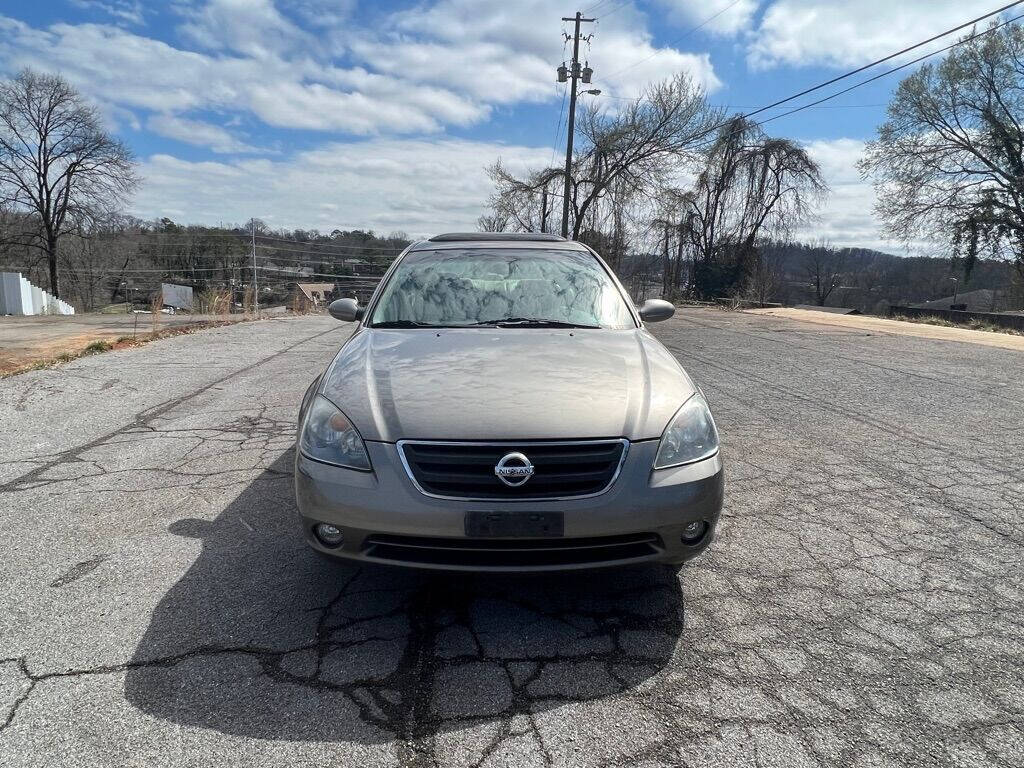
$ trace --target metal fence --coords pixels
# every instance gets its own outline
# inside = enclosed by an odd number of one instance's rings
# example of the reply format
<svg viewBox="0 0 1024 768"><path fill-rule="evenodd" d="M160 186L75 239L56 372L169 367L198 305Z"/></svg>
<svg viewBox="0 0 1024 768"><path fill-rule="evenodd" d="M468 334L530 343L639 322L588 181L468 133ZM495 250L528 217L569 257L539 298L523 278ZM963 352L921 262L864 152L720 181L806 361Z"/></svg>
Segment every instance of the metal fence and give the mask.
<svg viewBox="0 0 1024 768"><path fill-rule="evenodd" d="M934 308L922 308L892 305L889 312L890 316L900 315L913 318L930 317L937 317L957 323L965 324L975 320L996 326L1024 331L1024 314L1012 314L964 311Z"/></svg>

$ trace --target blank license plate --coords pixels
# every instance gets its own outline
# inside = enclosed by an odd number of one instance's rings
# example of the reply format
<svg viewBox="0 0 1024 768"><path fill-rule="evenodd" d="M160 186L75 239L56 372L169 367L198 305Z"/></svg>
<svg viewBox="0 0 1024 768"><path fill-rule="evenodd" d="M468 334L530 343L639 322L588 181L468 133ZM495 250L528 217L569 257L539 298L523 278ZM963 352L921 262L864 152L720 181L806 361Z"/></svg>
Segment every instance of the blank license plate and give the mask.
<svg viewBox="0 0 1024 768"><path fill-rule="evenodd" d="M559 537L564 535L564 521L562 512L497 512L471 511L466 514L465 523L466 537Z"/></svg>

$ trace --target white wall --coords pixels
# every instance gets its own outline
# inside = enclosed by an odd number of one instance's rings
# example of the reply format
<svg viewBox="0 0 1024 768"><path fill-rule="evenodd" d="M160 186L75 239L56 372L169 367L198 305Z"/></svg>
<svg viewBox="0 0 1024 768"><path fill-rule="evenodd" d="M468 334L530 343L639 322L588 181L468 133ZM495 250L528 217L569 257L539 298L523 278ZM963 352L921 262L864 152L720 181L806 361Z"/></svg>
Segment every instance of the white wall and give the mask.
<svg viewBox="0 0 1024 768"><path fill-rule="evenodd" d="M0 315L23 315L50 314L71 315L75 313L74 308L66 302L56 298L32 284L18 273L10 272L0 272Z"/></svg>

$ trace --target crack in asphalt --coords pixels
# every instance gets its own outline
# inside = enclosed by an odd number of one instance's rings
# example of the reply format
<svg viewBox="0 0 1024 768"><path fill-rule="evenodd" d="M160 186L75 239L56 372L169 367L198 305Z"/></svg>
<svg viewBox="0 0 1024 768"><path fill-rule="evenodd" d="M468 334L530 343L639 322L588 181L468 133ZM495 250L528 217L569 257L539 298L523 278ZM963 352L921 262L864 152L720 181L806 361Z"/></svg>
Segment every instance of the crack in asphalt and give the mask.
<svg viewBox="0 0 1024 768"><path fill-rule="evenodd" d="M1004 478L999 480L998 486L1005 487L1005 475L1024 483L1024 472L1018 472L1013 467L998 466L963 454L946 443L917 436L904 430L897 430L878 420L866 417L851 408L846 408L819 397L805 395L771 381L767 377L733 367L686 350L667 345L670 351L701 363L714 370L730 374L741 380L754 380L799 402L806 402L823 411L831 412L843 418L882 432L943 456L956 453L959 461L976 461L981 471L1000 473ZM947 493L947 489L934 484L924 475L913 478L936 493L927 494L930 498L947 506L1009 542L1019 547L1024 547L1024 540L1012 532L1000 529L991 521L978 516L976 511L968 508L959 503ZM856 456L863 464L892 473L893 469L876 455L867 452L849 451L847 457ZM751 408L757 407L757 403L749 398L745 398L719 381L715 387ZM901 478L905 478L912 466L903 461L898 470ZM1013 493L1013 503L1024 505L1024 494ZM973 482L968 474L964 479Z"/></svg>
<svg viewBox="0 0 1024 768"><path fill-rule="evenodd" d="M136 413L131 422L85 443L45 457L35 457L19 460L23 462L35 462L45 459L37 466L25 473L0 484L0 493L40 487L60 480L32 482L44 473L64 463L79 461L79 457L90 450L106 444L120 435L142 430L150 430L153 422L162 416L229 381L288 354L298 347L320 337L337 332L331 328L303 338L246 366L233 370L195 390L165 401Z"/></svg>
<svg viewBox="0 0 1024 768"><path fill-rule="evenodd" d="M146 716L147 729L175 725L179 735L244 740L253 755L268 755L290 740L391 745L393 762L416 768L456 764L473 766L802 765L1019 765L1023 739L1024 590L1018 536L1024 489L1019 471L1007 459L1024 435L1010 423L1005 446L963 448L964 440L920 423L907 430L887 413L861 413L854 387L845 401L778 371L809 361L755 348L712 356L692 340L665 339L709 395L721 430L729 473L726 508L716 544L677 578L660 570L519 580L396 573L355 566L309 567L291 526L290 446L294 443L294 402L322 356L295 349L318 333L219 381L226 381L269 361L272 388L256 378L240 409L238 393L219 395L210 385L168 407L156 405L101 441L54 455L0 489L14 495L45 485L91 510L121 495L208 505L217 520L177 520L170 533L202 540L202 551L156 608L131 660L62 665L68 654L12 653L7 663L11 692L0 711L0 749L32 731L43 745L38 712L56 705L40 698L47 684L123 675L127 700ZM51 583L70 612L77 596L113 573L120 557L85 549ZM853 376L866 361L849 353L850 364L835 375ZM705 345L722 345L710 325L700 331ZM917 375L910 387L926 386L930 377ZM100 620L77 610L78 621Z"/></svg>
<svg viewBox="0 0 1024 768"><path fill-rule="evenodd" d="M85 576L100 566L109 556L108 554L101 554L89 559L77 563L71 568L52 582L50 586L54 588L60 588L72 583Z"/></svg>

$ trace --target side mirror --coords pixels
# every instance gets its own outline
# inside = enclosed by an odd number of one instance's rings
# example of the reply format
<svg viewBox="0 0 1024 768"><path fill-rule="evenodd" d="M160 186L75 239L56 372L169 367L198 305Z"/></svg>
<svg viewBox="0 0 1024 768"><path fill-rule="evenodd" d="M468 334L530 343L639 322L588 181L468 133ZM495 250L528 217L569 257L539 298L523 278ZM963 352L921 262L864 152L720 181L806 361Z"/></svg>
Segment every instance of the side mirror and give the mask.
<svg viewBox="0 0 1024 768"><path fill-rule="evenodd" d="M351 298L343 298L332 301L328 307L328 311L331 316L340 321L349 322L361 319L364 313L364 308L360 308L356 300Z"/></svg>
<svg viewBox="0 0 1024 768"><path fill-rule="evenodd" d="M639 310L640 318L645 322L657 322L669 319L674 315L675 309L674 305L667 301L659 299L647 299Z"/></svg>

